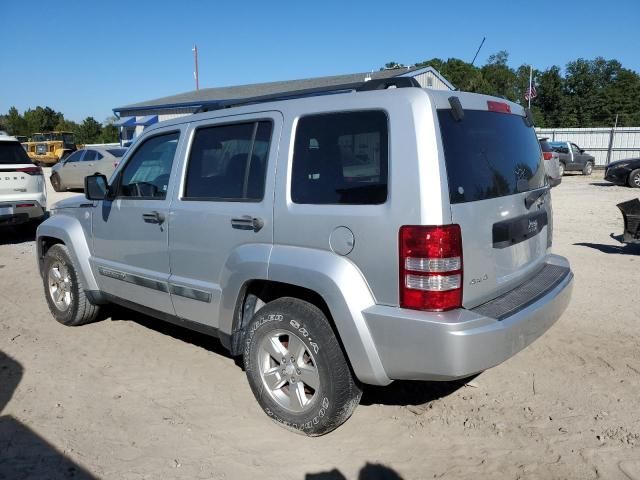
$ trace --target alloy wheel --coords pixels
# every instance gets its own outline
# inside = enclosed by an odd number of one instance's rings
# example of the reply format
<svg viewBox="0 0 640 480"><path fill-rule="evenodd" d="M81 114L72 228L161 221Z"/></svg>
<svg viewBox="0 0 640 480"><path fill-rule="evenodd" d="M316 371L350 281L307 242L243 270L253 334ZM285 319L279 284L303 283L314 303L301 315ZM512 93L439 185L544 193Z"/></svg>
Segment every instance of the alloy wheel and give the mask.
<svg viewBox="0 0 640 480"><path fill-rule="evenodd" d="M62 263L57 262L52 264L48 274L49 295L57 309L62 312L67 311L71 304L71 289L72 283L69 269Z"/></svg>

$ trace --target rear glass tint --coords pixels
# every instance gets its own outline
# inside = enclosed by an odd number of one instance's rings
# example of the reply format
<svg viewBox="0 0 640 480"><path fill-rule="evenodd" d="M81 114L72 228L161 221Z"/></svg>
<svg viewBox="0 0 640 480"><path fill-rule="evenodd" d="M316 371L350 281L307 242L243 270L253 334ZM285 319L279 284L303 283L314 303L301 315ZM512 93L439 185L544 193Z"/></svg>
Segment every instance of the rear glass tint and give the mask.
<svg viewBox="0 0 640 480"><path fill-rule="evenodd" d="M547 140L541 140L539 141L542 151L545 152L553 152L553 150L551 146Z"/></svg>
<svg viewBox="0 0 640 480"><path fill-rule="evenodd" d="M544 170L541 161L541 151L534 129L526 125L523 117L518 115L476 110L465 110L463 119L459 121L454 120L449 110L439 110L438 114L446 162L451 203L461 203L500 197L528 191L545 186Z"/></svg>
<svg viewBox="0 0 640 480"><path fill-rule="evenodd" d="M0 141L0 164L30 164L32 163L30 159L21 144L17 142L10 142Z"/></svg>

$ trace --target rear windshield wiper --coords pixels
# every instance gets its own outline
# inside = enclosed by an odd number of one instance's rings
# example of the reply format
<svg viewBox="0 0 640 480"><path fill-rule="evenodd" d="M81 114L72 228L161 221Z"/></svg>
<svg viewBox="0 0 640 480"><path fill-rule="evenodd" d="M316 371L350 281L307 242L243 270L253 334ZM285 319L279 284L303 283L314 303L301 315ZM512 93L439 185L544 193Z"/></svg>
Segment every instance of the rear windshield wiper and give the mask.
<svg viewBox="0 0 640 480"><path fill-rule="evenodd" d="M549 188L550 187L546 186L539 189L530 192L524 199L526 209L530 209L531 207L537 200L548 192Z"/></svg>

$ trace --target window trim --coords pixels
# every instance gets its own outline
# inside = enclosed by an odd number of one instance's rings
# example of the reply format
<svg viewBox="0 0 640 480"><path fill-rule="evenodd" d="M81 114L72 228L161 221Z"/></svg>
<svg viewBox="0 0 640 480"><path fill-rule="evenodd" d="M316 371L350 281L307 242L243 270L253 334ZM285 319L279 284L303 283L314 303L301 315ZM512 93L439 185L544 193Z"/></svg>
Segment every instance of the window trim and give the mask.
<svg viewBox="0 0 640 480"><path fill-rule="evenodd" d="M190 136L188 150L185 156L184 167L182 177L182 183L179 197L179 201L192 202L244 203L249 203L258 204L263 202L265 198L270 156L274 136L275 126L275 122L274 118L268 117L261 117L259 118L253 118L239 119L229 122L211 123L198 125L193 128ZM249 166L258 129L260 122L268 122L271 128L269 141L266 156L265 171L262 198L258 199L250 198L206 197L188 197L185 195L187 186L187 181L193 146L197 132L204 129L247 124L254 124L251 140L250 147L247 158L247 163ZM245 192L248 179L249 170L245 170L245 178L243 188Z"/></svg>
<svg viewBox="0 0 640 480"><path fill-rule="evenodd" d="M124 172L132 159L143 145L156 137L168 135L176 133L178 134L176 150L172 164L170 175L169 184L171 181L171 175L174 169L176 158L179 152L180 142L182 134L181 128L171 129L171 130L154 132L145 138L141 138L141 140L134 150L127 152L126 159L123 159L122 166L114 178L114 182L108 186L111 191L112 186L115 187L115 193L111 200L152 200L163 201L167 200L168 193L170 189L168 189L163 198L146 196L144 197L139 197L121 196L122 179Z"/></svg>
<svg viewBox="0 0 640 480"><path fill-rule="evenodd" d="M291 131L290 144L290 152L288 164L287 185L287 202L298 207L312 207L312 208L333 206L346 207L366 208L377 207L388 204L391 197L391 125L389 111L383 108L375 107L373 108L358 108L342 110L336 110L307 113L297 116L294 121ZM313 117L336 114L353 113L364 113L367 112L380 112L384 114L386 119L387 149L386 169L387 179L387 194L384 202L376 203L299 203L293 200L293 169L295 153L295 147L300 121L307 117ZM382 167L382 161L380 166Z"/></svg>

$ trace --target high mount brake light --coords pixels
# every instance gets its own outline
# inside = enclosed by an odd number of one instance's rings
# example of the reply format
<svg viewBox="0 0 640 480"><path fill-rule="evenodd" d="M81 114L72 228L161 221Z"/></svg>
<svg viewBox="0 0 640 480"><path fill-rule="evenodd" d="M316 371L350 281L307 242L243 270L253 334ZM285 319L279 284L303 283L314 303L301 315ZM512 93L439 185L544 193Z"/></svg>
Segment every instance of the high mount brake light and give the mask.
<svg viewBox="0 0 640 480"><path fill-rule="evenodd" d="M507 113L511 113L511 108L509 104L502 102L493 101L489 100L490 101L487 101L488 110L494 112Z"/></svg>
<svg viewBox="0 0 640 480"><path fill-rule="evenodd" d="M462 307L462 290L463 270L461 230L459 225L444 225L442 226L401 226L399 234L399 269L400 307L432 311L443 311Z"/></svg>

